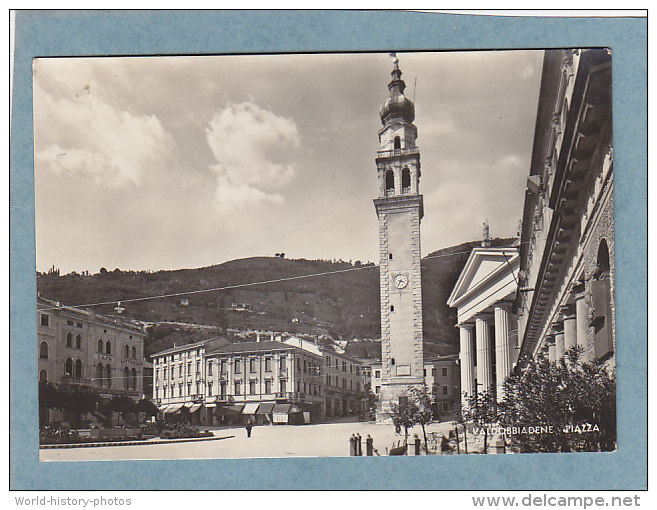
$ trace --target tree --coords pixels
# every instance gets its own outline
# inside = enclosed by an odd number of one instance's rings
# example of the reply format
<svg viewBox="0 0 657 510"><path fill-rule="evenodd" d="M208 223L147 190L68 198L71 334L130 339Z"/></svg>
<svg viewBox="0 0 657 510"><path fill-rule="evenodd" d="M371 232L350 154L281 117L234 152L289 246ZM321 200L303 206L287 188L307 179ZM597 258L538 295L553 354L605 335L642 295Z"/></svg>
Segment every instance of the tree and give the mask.
<svg viewBox="0 0 657 510"><path fill-rule="evenodd" d="M147 399L141 399L136 405L136 410L147 415L152 416L156 416L159 411L158 407L151 401Z"/></svg>
<svg viewBox="0 0 657 510"><path fill-rule="evenodd" d="M374 392L372 392L371 385L370 383L364 383L364 391L367 396L367 400L368 418L375 416L377 406L378 398Z"/></svg>
<svg viewBox="0 0 657 510"><path fill-rule="evenodd" d="M523 372L509 376L505 384L505 399L499 404L501 424L507 426L526 427L540 425L552 426L552 433L512 435L513 446L522 452L595 451L613 451L616 446L616 392L615 371L609 370L604 361L598 359L588 362L582 360L582 347L572 347L558 362L550 362L545 358L532 360Z"/></svg>
<svg viewBox="0 0 657 510"><path fill-rule="evenodd" d="M405 436L405 445L407 445L408 429L414 427L417 411L417 407L415 402L407 397L400 397L399 403L393 403L391 408L392 415L391 415L393 423L398 431L403 427Z"/></svg>
<svg viewBox="0 0 657 510"><path fill-rule="evenodd" d="M464 421L473 424L484 431L484 442L483 453L487 453L488 435L488 427L499 422L498 418L497 403L495 398L495 394L491 391L485 391L474 394L468 396L464 407L461 412Z"/></svg>
<svg viewBox="0 0 657 510"><path fill-rule="evenodd" d="M425 384L421 387L415 387L410 390L411 397L415 405L415 414L414 419L415 423L421 425L425 446L425 451L428 451L428 445L425 427L425 425L430 424L433 418L433 405L431 394L429 389Z"/></svg>

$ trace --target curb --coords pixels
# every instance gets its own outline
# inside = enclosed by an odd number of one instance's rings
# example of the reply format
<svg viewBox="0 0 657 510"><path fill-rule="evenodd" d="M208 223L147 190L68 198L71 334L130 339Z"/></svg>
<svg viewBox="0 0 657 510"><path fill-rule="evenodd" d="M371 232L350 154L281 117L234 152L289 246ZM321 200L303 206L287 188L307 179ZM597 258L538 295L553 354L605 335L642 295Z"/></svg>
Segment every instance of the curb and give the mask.
<svg viewBox="0 0 657 510"><path fill-rule="evenodd" d="M223 436L221 437L189 438L184 438L167 440L145 441L108 442L86 443L62 444L39 445L39 449L77 448L99 447L120 446L148 445L161 444L183 443L219 440L231 438L236 436Z"/></svg>

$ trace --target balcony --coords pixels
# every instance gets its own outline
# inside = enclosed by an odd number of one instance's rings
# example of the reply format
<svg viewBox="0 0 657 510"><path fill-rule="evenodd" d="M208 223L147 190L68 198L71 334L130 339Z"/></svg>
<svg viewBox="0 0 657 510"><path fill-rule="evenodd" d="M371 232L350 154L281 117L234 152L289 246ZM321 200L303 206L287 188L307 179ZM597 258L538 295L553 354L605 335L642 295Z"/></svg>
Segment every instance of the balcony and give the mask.
<svg viewBox="0 0 657 510"><path fill-rule="evenodd" d="M385 158L403 156L419 154L419 147L411 147L413 148L399 149L387 150L377 151L377 158Z"/></svg>

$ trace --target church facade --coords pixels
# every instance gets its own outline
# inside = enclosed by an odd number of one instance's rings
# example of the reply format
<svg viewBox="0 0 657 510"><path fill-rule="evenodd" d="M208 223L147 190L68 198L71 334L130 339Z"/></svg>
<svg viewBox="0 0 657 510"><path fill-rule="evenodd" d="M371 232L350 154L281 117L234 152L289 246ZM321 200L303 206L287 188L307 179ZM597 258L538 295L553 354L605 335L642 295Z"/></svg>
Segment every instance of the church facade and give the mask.
<svg viewBox="0 0 657 510"><path fill-rule="evenodd" d="M415 113L414 102L404 95L405 86L398 60L395 59L392 79L388 85L389 95L380 110L382 126L378 133L380 146L376 159L376 163L379 185L379 195L374 201L379 224L381 323L382 364L381 388L379 398L378 419L384 419L390 415L392 405L407 397L409 388L422 386L424 365L423 358L420 223L423 216L423 198L419 191L420 175L420 153L416 145L417 127L413 124Z"/></svg>

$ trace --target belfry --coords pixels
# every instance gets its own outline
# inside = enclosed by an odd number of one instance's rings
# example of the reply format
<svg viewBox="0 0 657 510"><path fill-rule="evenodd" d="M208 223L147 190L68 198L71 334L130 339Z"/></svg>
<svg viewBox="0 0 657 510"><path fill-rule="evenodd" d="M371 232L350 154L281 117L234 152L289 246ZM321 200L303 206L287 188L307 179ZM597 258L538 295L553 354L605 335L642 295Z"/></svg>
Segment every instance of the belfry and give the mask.
<svg viewBox="0 0 657 510"><path fill-rule="evenodd" d="M393 404L406 397L410 388L423 385L423 335L421 275L420 222L423 216L423 196L419 193L420 169L420 154L416 145L417 129L413 122L415 118L415 108L412 100L404 95L405 86L399 66L399 61L395 57L392 78L388 86L389 95L380 109L380 116L383 127L378 131L380 147L376 159L376 163L379 182L379 196L374 201L379 224L381 324L382 365L382 381L377 416L378 421L388 418Z"/></svg>

